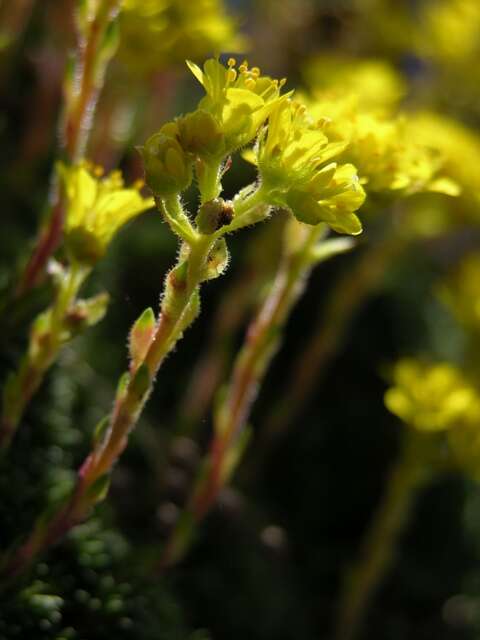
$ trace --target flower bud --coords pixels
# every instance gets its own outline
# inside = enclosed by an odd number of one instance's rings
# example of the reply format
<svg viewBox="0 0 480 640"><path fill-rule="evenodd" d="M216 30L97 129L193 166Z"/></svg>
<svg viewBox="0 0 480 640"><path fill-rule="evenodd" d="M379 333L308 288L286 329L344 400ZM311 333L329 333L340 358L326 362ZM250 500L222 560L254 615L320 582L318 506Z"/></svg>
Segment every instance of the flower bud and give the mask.
<svg viewBox="0 0 480 640"><path fill-rule="evenodd" d="M204 110L198 110L177 120L179 132L179 139L183 148L190 153L205 159L212 158L216 158L222 155L224 144L224 137L219 124L213 116Z"/></svg>
<svg viewBox="0 0 480 640"><path fill-rule="evenodd" d="M146 141L145 145L141 150L145 166L146 182L155 195L164 196L171 196L187 189L192 180L192 174L191 161L176 138L169 135L170 129L163 128L159 132L153 135Z"/></svg>

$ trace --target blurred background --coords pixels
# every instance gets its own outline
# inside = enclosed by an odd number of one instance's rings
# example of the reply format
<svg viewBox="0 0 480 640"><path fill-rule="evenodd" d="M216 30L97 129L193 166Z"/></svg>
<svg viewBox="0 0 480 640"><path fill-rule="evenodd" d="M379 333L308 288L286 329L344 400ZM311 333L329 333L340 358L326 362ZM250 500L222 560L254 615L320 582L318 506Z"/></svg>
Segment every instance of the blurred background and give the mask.
<svg viewBox="0 0 480 640"><path fill-rule="evenodd" d="M166 362L146 410L115 473L109 500L97 509L94 516L38 562L16 588L0 595L0 638L97 640L120 639L310 640L331 638L343 573L354 559L398 451L404 425L383 406L388 366L400 356L417 354L462 363L468 343L464 329L436 294L437 286L463 258L478 249L480 213L474 199L425 194L412 197L412 217L422 228L421 237L379 264L365 292L351 275L351 289L359 294L321 368L311 374L310 392L303 394L298 359L308 349L336 289L384 230L384 217L395 220L395 204L373 199L375 216L366 205L365 232L352 252L317 268L289 321L285 339L262 388L251 418L255 436L233 480L201 527L191 551L179 565L157 578L144 569L167 537L189 492L194 474L210 435L212 395L225 381L249 321L277 264L282 215L269 225L250 228L230 240L231 264L225 276L204 286L202 314ZM243 2L126 1L120 20L120 45L106 72L88 148L88 158L108 168L121 167L129 181L143 175L137 147L168 119L193 109L202 93L183 62L186 57L201 62L210 54L237 55L309 96L327 88L358 91L366 101L387 100L406 113L434 112L457 123L469 141L463 147L452 134L449 160L466 184L480 180L478 134L480 119L480 6L476 0L298 0ZM110 405L116 380L125 367L127 330L146 306L155 305L165 276L177 254L176 240L153 210L120 233L88 283L87 291L109 290L112 300L105 320L65 349L29 410L0 474L0 545L5 549L28 532L37 514L72 485L75 469L88 452L92 428ZM0 243L0 381L18 362L32 317L48 304L52 289L47 280L19 301L11 302L10 291L25 261L47 203L51 170L58 155L58 123L61 118L65 68L75 44L74 0L3 0L0 4L0 189L2 205ZM473 640L480 637L480 490L472 480L454 472L441 475L420 493L393 565L369 610L363 637L375 640ZM252 166L237 157L225 177L225 193L230 197L256 176ZM281 405L289 384L301 389L296 407ZM210 368L199 365L215 348ZM196 204L193 190L186 200ZM456 224L442 225L453 216Z"/></svg>

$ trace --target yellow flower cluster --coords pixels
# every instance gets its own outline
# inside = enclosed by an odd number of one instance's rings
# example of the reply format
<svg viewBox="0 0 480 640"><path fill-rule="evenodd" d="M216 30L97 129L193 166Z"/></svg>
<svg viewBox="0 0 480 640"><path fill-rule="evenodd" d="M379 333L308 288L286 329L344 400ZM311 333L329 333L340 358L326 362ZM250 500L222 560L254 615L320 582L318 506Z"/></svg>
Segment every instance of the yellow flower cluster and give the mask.
<svg viewBox="0 0 480 640"><path fill-rule="evenodd" d="M434 2L426 3L421 9L418 22L420 31L417 36L417 48L419 52L431 57L438 59L444 63L456 63L470 60L476 63L480 49L480 3L476 0L437 0Z"/></svg>
<svg viewBox="0 0 480 640"><path fill-rule="evenodd" d="M399 73L384 60L374 59L359 59L336 56L321 55L314 58L307 62L303 70L303 75L308 86L319 92L324 91L338 95L345 95L345 88L348 88L348 94L355 97L356 102L359 107L377 112L397 105L406 92L405 82Z"/></svg>
<svg viewBox="0 0 480 640"><path fill-rule="evenodd" d="M313 93L311 104L312 113L319 118L327 119L325 131L332 140L342 140L348 143L342 159L354 163L362 180L372 192L401 192L405 194L417 193L421 191L439 190L450 194L455 188L453 184L435 180L442 165L442 156L438 150L420 144L409 133L406 118L399 116L390 117L372 110L362 109L359 105L359 99L354 93L318 92Z"/></svg>
<svg viewBox="0 0 480 640"><path fill-rule="evenodd" d="M476 389L468 382L457 368L447 363L430 364L411 359L403 359L398 362L394 368L393 375L394 386L385 393L385 403L388 409L408 424L421 431L440 431L447 430L465 422L474 422L480 419L480 402Z"/></svg>
<svg viewBox="0 0 480 640"><path fill-rule="evenodd" d="M264 189L270 194L270 203L289 208L298 220L309 224L328 223L335 231L356 235L362 231L361 223L354 212L362 205L365 199L365 194L359 182L356 169L352 164L340 164L330 161L345 150L346 142L330 142L323 130L325 120L316 121L309 115L305 106L297 102L286 100L276 105L269 119L268 130L261 135L256 150L256 161Z"/></svg>
<svg viewBox="0 0 480 640"><path fill-rule="evenodd" d="M284 82L262 76L258 68L249 69L246 61L237 68L235 60L231 58L226 67L216 59L208 59L202 69L192 62L187 63L191 71L205 89L206 95L199 103L197 110L166 124L155 134L148 139L142 151L145 163L147 184L157 196L170 196L187 188L192 180L192 166L196 159L203 161L203 173L197 168L200 189L203 190L206 171L204 165L211 165L214 175L214 181L218 180L218 168L223 159L255 138L276 104L285 99L280 93ZM215 191L211 198L218 196Z"/></svg>
<svg viewBox="0 0 480 640"><path fill-rule="evenodd" d="M427 191L437 191L455 196L459 189L453 182L438 178L444 162L442 150L430 141L426 142L411 134L409 126L410 116L398 114L398 103L405 92L404 82L396 71L386 63L368 59L352 60L334 57L315 58L306 66L305 75L310 88L310 95L307 101L313 116L326 119L325 131L330 139L348 142L342 159L355 165L363 182L367 185L369 191L378 193L399 192L405 195Z"/></svg>
<svg viewBox="0 0 480 640"><path fill-rule="evenodd" d="M66 246L71 257L78 262L94 263L102 256L115 233L130 220L153 206L153 198L143 198L139 190L140 184L126 188L119 170L102 177L103 169L84 162L70 167L59 164L58 171L64 195L66 212L64 229Z"/></svg>
<svg viewBox="0 0 480 640"><path fill-rule="evenodd" d="M445 432L451 455L458 466L478 479L480 475L480 396L477 389L462 373L459 369L448 363L427 364L413 359L402 359L395 365L393 373L393 386L385 393L385 405L393 413L399 417L408 425L422 432Z"/></svg>
<svg viewBox="0 0 480 640"><path fill-rule="evenodd" d="M480 172L478 168L480 164L480 138L461 123L440 115L428 112L416 114L411 114L408 119L406 130L409 137L414 139L421 145L439 150L443 160L442 173L452 179L461 189L462 198L471 201L476 211L480 202Z"/></svg>
<svg viewBox="0 0 480 640"><path fill-rule="evenodd" d="M122 13L120 17L121 37L120 54L135 71L148 72L160 70L170 65L183 63L185 58L200 59L212 53L223 50L230 51L241 51L245 49L246 41L236 34L235 23L228 15L222 0L198 0L194 2L187 0L124 0Z"/></svg>
<svg viewBox="0 0 480 640"><path fill-rule="evenodd" d="M327 120L311 118L303 104L291 100L290 93L280 95L284 80L279 81L262 75L258 68L250 68L245 61L237 69L235 59L230 59L226 67L215 59L210 59L200 68L192 62L187 63L192 72L205 89L206 95L200 102L197 110L165 125L147 141L142 151L145 163L147 183L156 195L163 198L169 198L187 188L192 178L192 167L194 163L203 203L219 196L219 165L225 157L258 138L254 151L250 151L250 158L258 165L261 187L262 204L289 208L299 221L314 225L324 222L336 231L354 235L363 231L360 222L354 212L364 203L365 193L359 182L356 169L352 164L331 162L333 158L344 152L348 143L344 141L330 142L324 130Z"/></svg>
<svg viewBox="0 0 480 640"><path fill-rule="evenodd" d="M445 303L459 322L468 330L479 331L480 327L480 255L477 253L473 253L466 256L455 270L441 285L438 291L440 299Z"/></svg>

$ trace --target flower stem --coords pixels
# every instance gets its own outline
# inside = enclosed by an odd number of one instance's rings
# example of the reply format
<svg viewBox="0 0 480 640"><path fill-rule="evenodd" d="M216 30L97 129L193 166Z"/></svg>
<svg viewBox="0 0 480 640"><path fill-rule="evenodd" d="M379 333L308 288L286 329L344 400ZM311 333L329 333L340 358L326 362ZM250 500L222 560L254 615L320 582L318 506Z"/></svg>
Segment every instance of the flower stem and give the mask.
<svg viewBox="0 0 480 640"><path fill-rule="evenodd" d="M48 370L56 359L60 350L66 341L64 334L65 328L65 321L72 304L75 300L78 291L90 271L77 265L72 265L61 281L55 300L51 308L41 314L33 324L30 333L29 345L18 370L9 378L4 391L2 413L0 421L0 450L5 452L8 448L29 403L33 396L40 386Z"/></svg>
<svg viewBox="0 0 480 640"><path fill-rule="evenodd" d="M311 250L323 230L321 226L312 228L303 228L304 237L300 247L293 253L284 257L278 270L270 292L249 327L244 344L237 357L225 399L216 413L214 421L214 433L206 459L198 475L189 501L163 552L159 569L163 569L179 560L185 552L190 541L194 525L203 519L214 503L220 491L227 481L233 469L232 459L236 457L236 449L239 445L253 404L269 365L277 349L281 332L293 306L303 291L311 268Z"/></svg>
<svg viewBox="0 0 480 640"><path fill-rule="evenodd" d="M272 442L283 436L294 422L299 411L325 372L328 365L340 347L355 315L362 304L380 283L389 264L405 249L406 243L405 238L397 234L367 248L354 267L347 270L333 289L318 317L316 328L312 336L296 358L291 368L291 374L279 401L271 411L260 434L257 450L259 457L263 451L268 451Z"/></svg>
<svg viewBox="0 0 480 640"><path fill-rule="evenodd" d="M92 125L99 94L103 85L106 68L110 58L101 56L101 46L106 32L118 13L121 0L100 0L96 13L89 25L87 35L79 35L78 47L71 94L66 102L64 116L60 134L61 150L60 155L64 155L68 162L77 162L84 154ZM22 296L37 284L42 276L49 259L60 244L63 230L64 210L61 194L56 181L52 180L49 211L46 221L40 231L32 253L22 274L16 290L16 297Z"/></svg>
<svg viewBox="0 0 480 640"><path fill-rule="evenodd" d="M79 469L76 485L71 495L52 518L40 518L28 540L6 563L5 572L10 577L16 576L26 568L37 554L56 542L74 526L85 518L92 507L105 496L110 471L127 445L128 435L135 425L152 390L155 377L163 361L195 317L195 306L198 301L198 290L204 274L204 267L215 239L211 236L200 236L191 247L188 257L170 272L166 280L161 309L152 340L143 360L131 374L125 385L120 385L111 415L109 416L106 430L94 444L93 449Z"/></svg>
<svg viewBox="0 0 480 640"><path fill-rule="evenodd" d="M406 436L402 452L390 473L383 497L365 535L358 560L353 565L346 577L339 605L337 617L336 640L352 640L358 636L372 600L393 562L398 541L407 523L417 493L429 477L427 459L420 453L421 447L417 446L415 435L409 432Z"/></svg>
<svg viewBox="0 0 480 640"><path fill-rule="evenodd" d="M258 229L257 234L251 241L243 258L243 263L237 271L235 278L229 288L224 293L210 325L208 344L202 352L194 369L180 406L177 434L192 436L199 427L215 392L224 376L234 342L234 337L246 321L249 313L257 302L260 291L273 279L280 255L281 237L285 220L276 218L277 224L271 223Z"/></svg>

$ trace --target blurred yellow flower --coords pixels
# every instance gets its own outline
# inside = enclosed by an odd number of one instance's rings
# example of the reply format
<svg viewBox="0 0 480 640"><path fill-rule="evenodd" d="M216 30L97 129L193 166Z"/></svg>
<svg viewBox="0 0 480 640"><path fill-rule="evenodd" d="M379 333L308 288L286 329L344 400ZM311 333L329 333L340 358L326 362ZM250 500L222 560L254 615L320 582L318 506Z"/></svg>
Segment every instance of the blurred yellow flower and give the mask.
<svg viewBox="0 0 480 640"><path fill-rule="evenodd" d="M476 0L437 0L433 2L425 3L421 8L418 20L419 32L417 36L417 46L419 53L426 55L444 62L455 62L471 60L476 63L477 57L480 52L480 3Z"/></svg>
<svg viewBox="0 0 480 640"><path fill-rule="evenodd" d="M393 372L393 386L385 393L385 404L388 409L409 425L421 431L429 432L442 431L461 427L467 424L480 424L480 399L476 389L464 376L460 370L448 363L427 364L414 359L402 359L395 366Z"/></svg>
<svg viewBox="0 0 480 640"><path fill-rule="evenodd" d="M326 120L325 132L331 140L343 140L349 143L341 159L355 164L362 180L368 186L368 190L375 192L401 192L407 195L429 190L445 192L452 196L456 191L456 187L452 182L438 181L438 175L442 167L443 158L440 150L421 144L408 130L408 117L394 116L360 108L357 96L348 92L315 92L309 103L313 116Z"/></svg>
<svg viewBox="0 0 480 640"><path fill-rule="evenodd" d="M463 197L472 201L476 212L480 199L480 138L472 131L460 123L443 116L429 112L425 112L417 114L410 114L406 126L407 135L416 140L418 144L439 150L442 155L442 173L452 179L460 186Z"/></svg>
<svg viewBox="0 0 480 640"><path fill-rule="evenodd" d="M65 197L66 214L64 227L66 246L71 256L79 262L94 262L102 256L115 233L126 223L144 211L152 207L154 203L152 198L145 198L140 194L139 185L126 188L120 172L116 170L103 178L101 169L84 162L73 166L58 165L58 171Z"/></svg>
<svg viewBox="0 0 480 640"><path fill-rule="evenodd" d="M246 47L245 39L237 35L235 21L227 14L224 4L221 0L198 0L194 2L187 0L124 0L122 13L120 17L121 37L120 54L135 70L146 72L160 70L173 64L181 64L186 57L197 60L221 51L244 51Z"/></svg>
<svg viewBox="0 0 480 640"><path fill-rule="evenodd" d="M405 82L399 73L384 60L374 59L359 59L336 56L320 55L310 60L304 67L304 75L307 85L317 91L327 90L344 94L346 89L350 95L354 96L359 107L376 111L396 105L406 92Z"/></svg>

